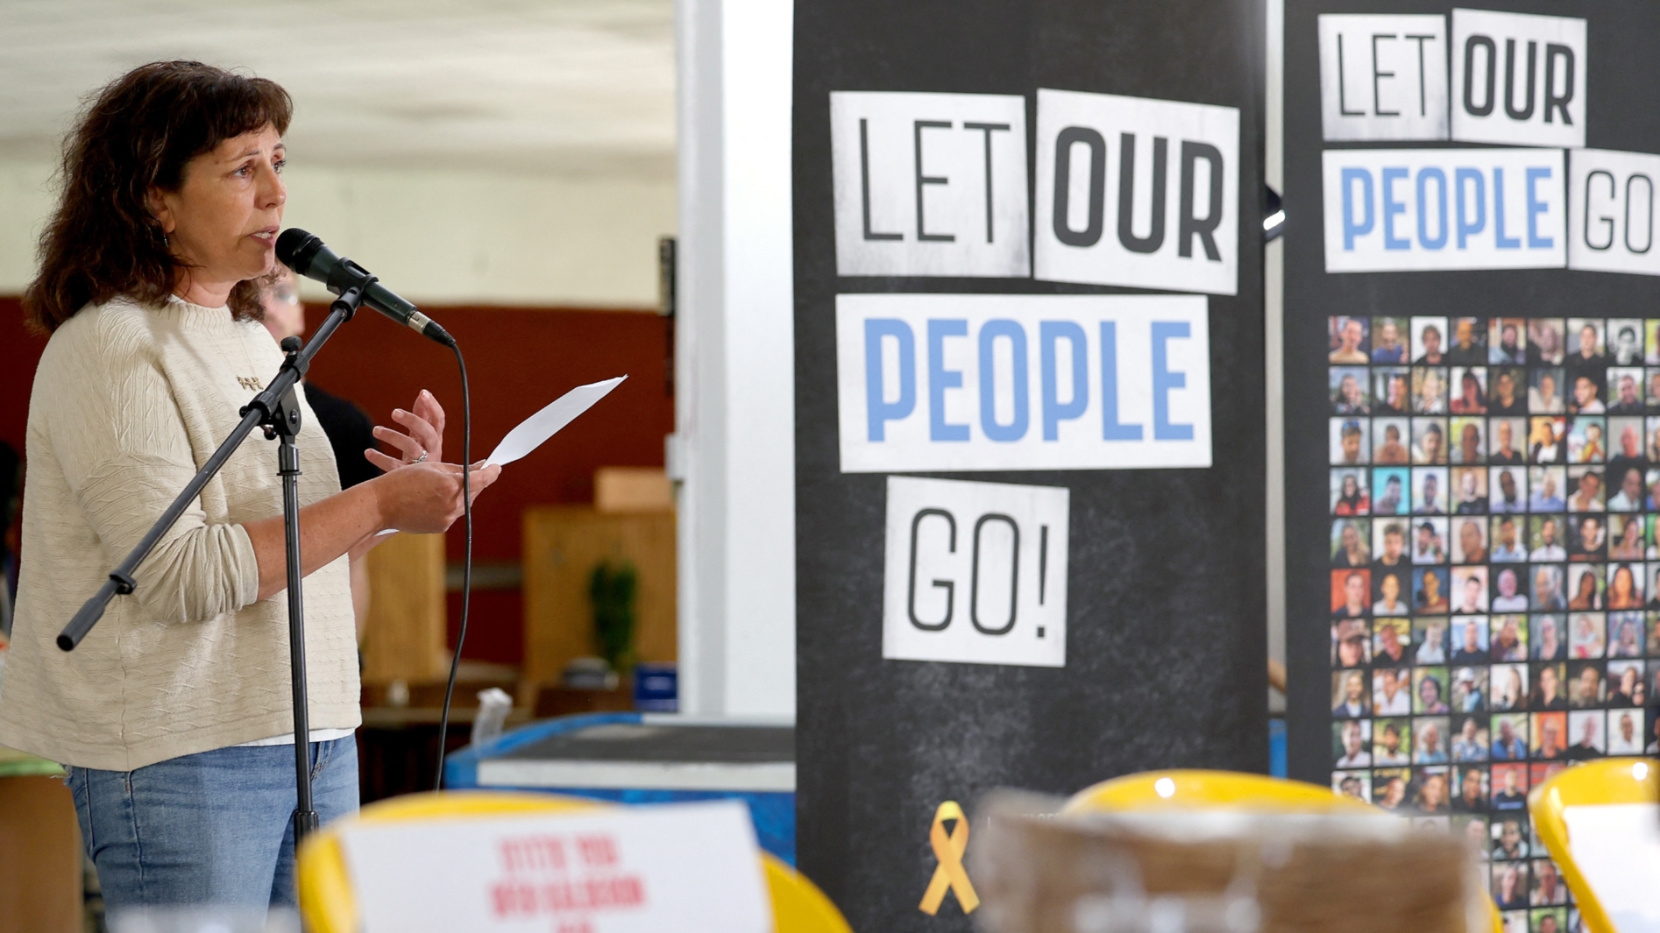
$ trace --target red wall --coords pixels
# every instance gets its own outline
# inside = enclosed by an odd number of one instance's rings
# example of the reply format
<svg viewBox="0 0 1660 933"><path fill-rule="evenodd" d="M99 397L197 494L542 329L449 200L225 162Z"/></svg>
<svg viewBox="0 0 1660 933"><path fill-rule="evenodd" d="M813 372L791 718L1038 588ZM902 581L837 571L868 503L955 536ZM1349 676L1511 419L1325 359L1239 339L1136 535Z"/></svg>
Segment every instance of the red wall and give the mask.
<svg viewBox="0 0 1660 933"><path fill-rule="evenodd" d="M638 312L422 306L454 335L466 355L473 406L473 459L482 459L511 427L573 386L627 373L629 380L532 455L505 468L500 481L480 498L475 509L475 562L518 562L521 552L521 511L530 504L591 503L593 472L600 466L663 466L664 438L673 428L673 399L666 386L666 323L658 315ZM449 415L444 458L454 461L461 457L462 426L460 381L452 353L367 310L340 329L315 360L309 378L330 391L355 401L378 423L396 427L389 417L393 407L410 407L421 387L432 390ZM24 332L16 298L0 299L0 438L22 452L30 386L44 340ZM477 591L465 657L516 664L522 659L522 606L518 591ZM460 522L448 535L449 560L459 562L465 549ZM460 620L459 597L450 597L451 644ZM307 318L315 327L327 309L313 305Z"/></svg>
<svg viewBox="0 0 1660 933"><path fill-rule="evenodd" d="M46 340L28 333L24 329L20 302L15 298L0 298L0 439L23 453L28 403L34 372Z"/></svg>

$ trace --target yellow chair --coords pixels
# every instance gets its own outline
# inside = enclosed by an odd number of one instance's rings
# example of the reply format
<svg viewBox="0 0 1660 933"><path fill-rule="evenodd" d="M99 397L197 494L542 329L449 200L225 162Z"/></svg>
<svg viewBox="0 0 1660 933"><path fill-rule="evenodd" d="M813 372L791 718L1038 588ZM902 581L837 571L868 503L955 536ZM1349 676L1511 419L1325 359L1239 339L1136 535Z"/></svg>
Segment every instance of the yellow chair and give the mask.
<svg viewBox="0 0 1660 933"><path fill-rule="evenodd" d="M1528 798L1528 807L1537 834L1561 870L1578 906L1585 928L1592 933L1616 933L1616 928L1575 861L1570 846L1564 812L1567 807L1660 802L1660 770L1650 760L1641 758L1608 758L1565 769L1531 791Z"/></svg>
<svg viewBox="0 0 1660 933"><path fill-rule="evenodd" d="M1063 807L1062 813L1174 811L1240 809L1289 813L1370 814L1385 815L1385 811L1357 799L1343 795L1323 786L1254 774L1204 770L1175 770L1138 773L1100 782L1073 795ZM1487 901L1493 933L1502 933L1502 920L1490 897Z"/></svg>
<svg viewBox="0 0 1660 933"><path fill-rule="evenodd" d="M1253 774L1202 770L1174 770L1134 774L1098 783L1075 794L1064 807L1064 813L1245 808L1283 812L1381 813L1376 807L1317 785Z"/></svg>
<svg viewBox="0 0 1660 933"><path fill-rule="evenodd" d="M298 852L296 871L300 911L307 930L313 933L358 933L358 913L340 842L340 830L356 822L383 823L476 816L564 813L597 809L611 805L589 799L543 794L478 791L451 791L398 797L366 806L357 816L335 822L309 837ZM852 933L851 928L831 901L811 881L769 853L762 853L765 878L772 902L775 933Z"/></svg>

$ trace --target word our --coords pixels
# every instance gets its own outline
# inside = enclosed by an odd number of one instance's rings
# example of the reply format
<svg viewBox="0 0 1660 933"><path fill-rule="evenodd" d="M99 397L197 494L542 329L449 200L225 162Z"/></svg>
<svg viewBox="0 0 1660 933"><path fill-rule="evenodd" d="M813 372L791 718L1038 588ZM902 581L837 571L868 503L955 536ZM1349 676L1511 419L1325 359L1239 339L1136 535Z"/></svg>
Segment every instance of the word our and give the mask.
<svg viewBox="0 0 1660 933"><path fill-rule="evenodd" d="M1044 89L1038 91L1035 255L1037 279L1134 286L1233 295L1237 287L1238 113L1234 108Z"/></svg>

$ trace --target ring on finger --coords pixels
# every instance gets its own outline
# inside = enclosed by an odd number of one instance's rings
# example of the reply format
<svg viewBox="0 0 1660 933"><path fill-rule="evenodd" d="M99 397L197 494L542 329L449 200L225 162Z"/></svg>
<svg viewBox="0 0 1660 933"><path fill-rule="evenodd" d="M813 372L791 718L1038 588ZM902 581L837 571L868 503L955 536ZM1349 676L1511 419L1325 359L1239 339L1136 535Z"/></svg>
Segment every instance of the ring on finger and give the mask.
<svg viewBox="0 0 1660 933"><path fill-rule="evenodd" d="M406 465L411 465L423 462L428 459L428 451L423 450L420 456L412 460L408 461Z"/></svg>

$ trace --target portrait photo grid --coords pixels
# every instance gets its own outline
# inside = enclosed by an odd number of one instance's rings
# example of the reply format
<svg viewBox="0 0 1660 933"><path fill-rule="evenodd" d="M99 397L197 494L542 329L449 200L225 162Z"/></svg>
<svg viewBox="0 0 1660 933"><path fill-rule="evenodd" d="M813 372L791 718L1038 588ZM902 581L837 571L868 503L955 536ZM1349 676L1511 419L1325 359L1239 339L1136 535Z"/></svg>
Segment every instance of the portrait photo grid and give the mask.
<svg viewBox="0 0 1660 933"><path fill-rule="evenodd" d="M1564 880L1532 830L1525 805L1528 791L1571 763L1605 756L1655 754L1660 722L1650 704L1660 684L1660 319L1400 316L1335 316L1328 318L1330 503L1331 775L1333 789L1477 842L1488 860L1493 894L1509 929L1568 930L1575 919Z"/></svg>

